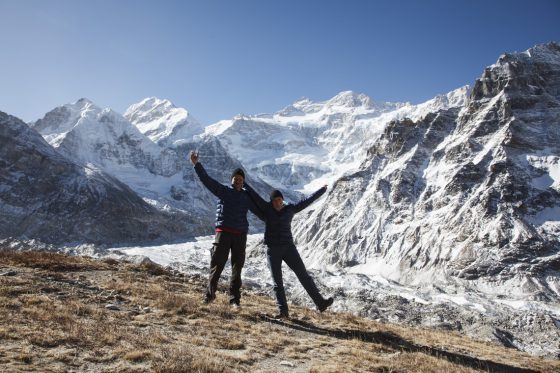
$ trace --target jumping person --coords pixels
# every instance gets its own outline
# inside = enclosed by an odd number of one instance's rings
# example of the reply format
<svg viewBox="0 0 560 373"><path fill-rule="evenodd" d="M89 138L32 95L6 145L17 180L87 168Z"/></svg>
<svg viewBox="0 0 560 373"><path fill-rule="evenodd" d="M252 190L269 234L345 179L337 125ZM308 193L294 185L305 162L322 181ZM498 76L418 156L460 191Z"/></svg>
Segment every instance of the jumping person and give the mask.
<svg viewBox="0 0 560 373"><path fill-rule="evenodd" d="M242 189L245 177L244 171L239 168L233 171L231 178L231 186L225 186L215 180L208 175L199 160L199 153L192 151L190 157L197 175L206 188L218 198L215 227L216 234L211 252L210 273L204 303L210 303L215 299L218 281L231 251L231 258L232 274L229 289L230 305L240 307L241 272L245 261L245 253L248 228L247 213L249 209L254 212L260 213L246 191Z"/></svg>
<svg viewBox="0 0 560 373"><path fill-rule="evenodd" d="M332 297L326 299L322 297L314 281L308 273L293 241L291 229L291 223L294 215L304 209L326 192L327 186L323 186L309 197L296 204L285 204L282 193L278 190L274 190L270 195L270 202L266 202L251 188L246 183L245 188L261 213L256 215L266 223L264 240L267 247L267 261L271 273L279 314L274 318L289 318L289 311L283 283L281 266L283 261L292 269L320 312L324 311L334 302Z"/></svg>

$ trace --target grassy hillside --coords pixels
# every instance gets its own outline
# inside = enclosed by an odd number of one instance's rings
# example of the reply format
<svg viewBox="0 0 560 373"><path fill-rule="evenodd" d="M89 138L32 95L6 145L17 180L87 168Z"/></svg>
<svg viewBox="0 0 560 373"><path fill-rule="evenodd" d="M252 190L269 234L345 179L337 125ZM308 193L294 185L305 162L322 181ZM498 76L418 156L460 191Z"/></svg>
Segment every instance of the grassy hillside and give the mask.
<svg viewBox="0 0 560 373"><path fill-rule="evenodd" d="M523 372L560 372L560 362L533 357L517 351L470 339L455 333L383 324L343 313L320 313L292 305L292 320L278 321L267 317L277 311L271 297L245 292L240 311L230 308L225 294L220 293L216 302L209 305L201 305L205 279L176 274L153 264L137 265L111 260L100 260L41 252L26 252L0 251L0 367L3 372L25 371L170 372L459 372L486 371Z"/></svg>

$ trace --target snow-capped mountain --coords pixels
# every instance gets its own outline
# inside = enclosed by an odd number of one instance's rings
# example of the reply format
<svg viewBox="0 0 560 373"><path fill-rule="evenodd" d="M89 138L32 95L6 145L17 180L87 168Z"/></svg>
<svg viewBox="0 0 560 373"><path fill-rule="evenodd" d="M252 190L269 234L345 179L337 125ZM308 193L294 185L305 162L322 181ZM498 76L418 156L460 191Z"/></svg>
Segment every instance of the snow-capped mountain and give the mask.
<svg viewBox="0 0 560 373"><path fill-rule="evenodd" d="M372 140L365 160L356 171L337 180L323 204L303 215L295 223L297 240L307 260L318 266L330 265L383 276L406 284L433 283L471 287L483 292L535 300L560 300L560 167L560 45L552 43L531 48L527 52L504 55L476 81L469 100L464 105L431 113L423 118L393 120Z"/></svg>
<svg viewBox="0 0 560 373"><path fill-rule="evenodd" d="M408 118L418 119L433 111L464 105L469 93L468 85L419 105L412 105L408 103L377 103L365 95L348 91L342 92L329 100L317 103L307 99L300 100L274 114L263 114L256 116L238 116L230 120L224 120L206 128L203 137L216 137L230 153L241 161L250 171L269 183L285 190L310 191L358 168L366 157L367 151L383 131L387 123L393 119Z"/></svg>
<svg viewBox="0 0 560 373"><path fill-rule="evenodd" d="M81 99L76 102L56 108L34 123L32 127L42 134L45 139L61 153L84 164L93 164L106 170L116 169L115 174L120 169L125 169L131 166L158 175L168 176L177 173L177 167L172 156L168 153L163 153L162 149L145 136L133 125L119 114L108 108L103 110L87 99Z"/></svg>
<svg viewBox="0 0 560 373"><path fill-rule="evenodd" d="M63 105L46 114L45 117L31 124L33 128L37 129L51 145L68 158L89 166L100 169L125 183L153 206L161 210L184 214L191 217L195 223L186 228L194 235L211 233L215 216L215 197L202 186L194 172L189 156L191 150L199 150L201 159L209 174L223 183L227 183L232 170L242 166L239 161L229 156L225 149L213 138L197 139L176 137L186 134L188 121L172 121L182 117L182 113L187 110L175 108L169 101L152 98L132 106L127 112L141 128L151 117L152 123L168 123L154 129L151 133L154 138L160 138L160 143L156 144L126 118L110 109L102 109L87 99L80 99L75 103ZM267 191L272 188L257 177L248 174L248 180L257 190ZM253 219L253 226L261 227L260 223ZM172 123L165 122L171 117ZM172 142L167 142L172 138L176 139Z"/></svg>
<svg viewBox="0 0 560 373"><path fill-rule="evenodd" d="M56 151L37 132L18 119L0 111L0 161L2 165L0 173L0 237L31 238L49 243L74 242L106 243L123 242L143 242L157 240L169 241L190 236L185 228L195 222L183 215L171 214L160 212L145 202L128 187L113 177L93 167L82 166L74 163Z"/></svg>
<svg viewBox="0 0 560 373"><path fill-rule="evenodd" d="M125 112L124 117L136 126L140 131L154 142L164 146L174 147L184 142L192 142L194 136L203 132L205 126L198 122L186 109L177 107L168 100L164 100L154 97L150 97L130 106Z"/></svg>

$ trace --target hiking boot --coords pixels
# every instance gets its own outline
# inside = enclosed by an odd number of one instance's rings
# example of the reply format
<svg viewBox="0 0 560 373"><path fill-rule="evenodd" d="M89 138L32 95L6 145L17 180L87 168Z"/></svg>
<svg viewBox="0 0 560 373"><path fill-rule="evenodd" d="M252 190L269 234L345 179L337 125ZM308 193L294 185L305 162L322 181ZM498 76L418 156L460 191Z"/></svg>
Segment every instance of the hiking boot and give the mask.
<svg viewBox="0 0 560 373"><path fill-rule="evenodd" d="M334 300L333 297L329 297L328 299L323 299L323 301L317 306L319 311L319 312L323 312L329 307L332 305Z"/></svg>
<svg viewBox="0 0 560 373"><path fill-rule="evenodd" d="M278 320L285 319L289 319L289 313L287 312L279 312L279 313L271 317L274 319Z"/></svg>
<svg viewBox="0 0 560 373"><path fill-rule="evenodd" d="M240 303L235 302L231 302L233 303L230 303L231 308L235 310L240 310L241 308L241 307Z"/></svg>
<svg viewBox="0 0 560 373"><path fill-rule="evenodd" d="M204 304L208 304L212 303L215 299L215 296L210 296L206 295L203 300L202 303Z"/></svg>

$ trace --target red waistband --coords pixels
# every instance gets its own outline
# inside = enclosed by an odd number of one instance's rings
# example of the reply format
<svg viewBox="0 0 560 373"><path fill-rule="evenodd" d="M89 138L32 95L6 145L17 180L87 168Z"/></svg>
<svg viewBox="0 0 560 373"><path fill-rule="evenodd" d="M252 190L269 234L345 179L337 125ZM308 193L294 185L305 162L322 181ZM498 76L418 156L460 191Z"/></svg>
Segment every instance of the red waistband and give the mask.
<svg viewBox="0 0 560 373"><path fill-rule="evenodd" d="M238 235L244 234L245 233L238 230L226 227L218 227L214 230L217 232L226 232Z"/></svg>

